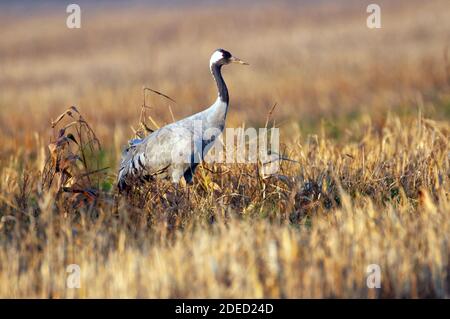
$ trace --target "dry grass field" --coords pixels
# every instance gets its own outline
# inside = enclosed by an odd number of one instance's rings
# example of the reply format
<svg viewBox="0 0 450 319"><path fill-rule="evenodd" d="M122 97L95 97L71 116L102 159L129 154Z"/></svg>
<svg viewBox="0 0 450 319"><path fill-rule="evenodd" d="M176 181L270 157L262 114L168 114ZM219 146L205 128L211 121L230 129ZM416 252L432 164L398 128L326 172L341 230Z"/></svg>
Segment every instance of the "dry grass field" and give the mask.
<svg viewBox="0 0 450 319"><path fill-rule="evenodd" d="M446 0L378 1L382 8L382 29L373 30L366 28L366 8L370 1L346 1L251 3L201 6L193 3L170 6L82 5L82 29L67 29L65 6L57 4L42 8L9 8L7 4L0 5L0 297L5 298L198 298L202 297L259 298L397 298L450 297L450 2ZM168 94L176 103L148 93L146 112L159 126L170 122L173 116L178 120L213 103L217 93L207 65L211 52L221 46L250 63L250 67L228 66L224 71L231 98L227 127L263 127L269 117L269 125L279 127L282 152L294 161L283 161L277 175L261 176L259 164L206 164L198 167L193 186L179 190L163 181L138 189L128 196L119 195L114 183L121 151L138 127L145 86ZM76 132L87 124L78 121L64 133L77 139L62 145L55 143L59 128L79 117L75 110L52 127L52 121L71 106L75 106L96 136L87 131ZM381 289L367 288L367 266L377 263L381 269ZM80 266L81 288L75 289L67 287L67 266L72 263ZM76 153L81 146L85 160L63 160L69 149ZM73 175L67 180L60 179L64 168Z"/></svg>

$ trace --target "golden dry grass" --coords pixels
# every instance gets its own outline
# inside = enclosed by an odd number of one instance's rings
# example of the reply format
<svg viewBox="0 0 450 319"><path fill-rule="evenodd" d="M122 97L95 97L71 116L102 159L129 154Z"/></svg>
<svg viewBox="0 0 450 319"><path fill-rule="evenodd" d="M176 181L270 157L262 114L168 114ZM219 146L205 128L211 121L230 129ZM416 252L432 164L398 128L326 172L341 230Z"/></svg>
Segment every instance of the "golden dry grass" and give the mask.
<svg viewBox="0 0 450 319"><path fill-rule="evenodd" d="M0 255L0 297L104 297L450 297L450 201L449 197L450 69L447 56L450 28L448 0L383 2L383 30L366 29L366 2L353 2L305 6L285 5L250 5L238 11L235 7L186 7L181 11L159 8L85 9L81 30L67 30L60 12L52 11L1 19L0 58ZM270 107L276 102L275 125L280 127L284 153L298 162L284 162L278 175L263 180L255 165L213 164L198 168L193 188L177 192L164 182L140 190L127 198L110 189L121 148L138 122L143 85L159 90L178 100L172 107L177 119L207 106L217 95L206 65L210 52L221 46L251 63L249 68L229 67L224 73L232 98L227 126L263 126ZM71 105L77 106L104 147L95 159L111 169L101 179L98 195L74 208L71 195L62 194L56 185L48 189L40 185L52 134L49 122ZM171 120L166 101L152 97L152 116L161 124ZM378 263L382 271L381 289L366 288L366 267ZM69 289L66 285L68 264L81 266L81 289Z"/></svg>

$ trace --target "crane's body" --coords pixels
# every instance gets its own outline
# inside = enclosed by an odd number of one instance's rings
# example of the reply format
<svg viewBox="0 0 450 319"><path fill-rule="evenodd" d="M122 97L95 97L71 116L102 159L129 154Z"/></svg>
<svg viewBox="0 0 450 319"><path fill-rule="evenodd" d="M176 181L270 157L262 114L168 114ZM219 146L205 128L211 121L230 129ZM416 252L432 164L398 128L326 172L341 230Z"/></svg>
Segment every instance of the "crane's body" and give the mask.
<svg viewBox="0 0 450 319"><path fill-rule="evenodd" d="M218 88L218 98L210 107L200 112L178 121L164 126L140 140L134 140L128 148L123 152L118 175L118 186L121 191L130 187L132 183L149 181L155 178L170 178L174 183L178 183L182 177L190 184L196 168L216 140L218 136L224 129L229 102L228 90L221 74L221 67L232 62L242 64L246 63L234 57L227 51L220 49L214 52L210 61L210 68ZM205 137L203 132L210 130L220 133Z"/></svg>

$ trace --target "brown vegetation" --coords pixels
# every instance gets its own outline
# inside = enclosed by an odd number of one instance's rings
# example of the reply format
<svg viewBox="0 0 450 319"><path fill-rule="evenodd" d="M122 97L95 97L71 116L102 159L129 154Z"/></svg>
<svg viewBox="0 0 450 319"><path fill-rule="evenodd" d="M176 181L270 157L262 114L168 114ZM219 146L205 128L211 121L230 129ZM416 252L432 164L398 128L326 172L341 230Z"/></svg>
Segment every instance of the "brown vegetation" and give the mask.
<svg viewBox="0 0 450 319"><path fill-rule="evenodd" d="M1 19L0 60L0 297L286 297L450 297L450 145L450 89L448 1L383 1L383 30L367 30L364 2L298 6L292 4L251 6L238 12L235 8L189 7L180 12L171 9L139 8L84 11L81 30L67 30L59 12L37 13L33 16ZM214 48L223 47L252 64L246 69L229 67L224 74L232 97L227 126L263 126L272 104L278 103L270 121L281 128L282 152L295 161L284 161L278 174L267 178L260 176L258 165L218 164L201 166L196 173L192 188L175 190L170 183L160 182L142 188L129 196L117 196L114 180L121 148L138 124L144 85L173 96L178 104L169 104L178 119L210 104L216 95L206 62ZM172 121L167 100L152 95L151 117L160 125ZM366 269L369 264L379 264L382 270L381 289L366 288ZM81 271L81 289L71 289L66 286L68 264L79 264ZM51 121L71 105L77 105L62 117Z"/></svg>

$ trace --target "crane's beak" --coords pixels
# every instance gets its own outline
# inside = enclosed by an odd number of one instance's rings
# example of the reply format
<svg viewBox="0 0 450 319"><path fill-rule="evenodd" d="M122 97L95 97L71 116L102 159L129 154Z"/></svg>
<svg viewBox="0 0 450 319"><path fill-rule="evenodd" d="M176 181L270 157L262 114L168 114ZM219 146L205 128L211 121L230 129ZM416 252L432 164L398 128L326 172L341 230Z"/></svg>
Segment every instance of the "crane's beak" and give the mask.
<svg viewBox="0 0 450 319"><path fill-rule="evenodd" d="M249 65L248 63L236 57L232 56L230 59L231 64L232 63L235 63L243 65Z"/></svg>

